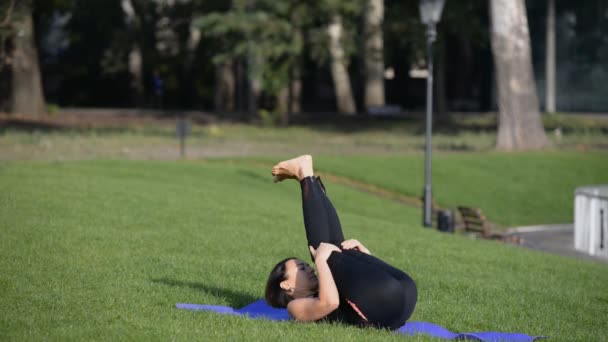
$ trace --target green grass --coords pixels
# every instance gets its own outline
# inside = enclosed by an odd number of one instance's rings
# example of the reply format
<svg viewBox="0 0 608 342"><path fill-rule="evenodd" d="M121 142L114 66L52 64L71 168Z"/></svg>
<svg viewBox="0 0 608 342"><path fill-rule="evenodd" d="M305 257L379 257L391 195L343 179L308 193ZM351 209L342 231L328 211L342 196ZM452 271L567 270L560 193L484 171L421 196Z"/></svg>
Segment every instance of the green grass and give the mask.
<svg viewBox="0 0 608 342"><path fill-rule="evenodd" d="M506 226L563 223L573 222L574 191L579 186L608 183L608 154L600 152L593 153L553 152L516 153L437 153L433 155L432 164L433 175L432 180L434 198L441 207L455 208L459 205L481 207L490 220ZM368 156L316 157L318 169L346 176L415 197L421 197L424 184L424 155L401 155L399 156Z"/></svg>
<svg viewBox="0 0 608 342"><path fill-rule="evenodd" d="M281 323L175 310L175 303L184 302L239 306L261 297L269 268L279 259L291 255L307 258L300 205L299 188L295 182L273 185L266 169L240 163L182 162L86 161L82 162L0 163L0 332L0 340L253 340L429 340L424 337L409 338L388 332L324 324ZM419 227L419 211L333 184L327 184L329 193L340 213L346 236L360 239L377 255L411 274L419 286L419 302L412 320L433 322L455 331L494 330L552 336L551 341L587 341L604 339L608 330L607 266L499 244L439 233ZM349 158L319 158L318 167L327 169L351 163ZM365 157L361 169L374 169L376 160ZM446 165L452 156L445 156Z"/></svg>

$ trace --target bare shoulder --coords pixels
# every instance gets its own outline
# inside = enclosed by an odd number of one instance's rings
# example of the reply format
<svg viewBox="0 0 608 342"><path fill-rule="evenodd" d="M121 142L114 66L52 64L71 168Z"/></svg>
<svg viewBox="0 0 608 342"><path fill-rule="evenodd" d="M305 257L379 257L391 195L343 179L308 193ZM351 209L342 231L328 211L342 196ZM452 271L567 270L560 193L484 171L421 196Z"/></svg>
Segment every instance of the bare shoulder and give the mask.
<svg viewBox="0 0 608 342"><path fill-rule="evenodd" d="M295 299L289 302L287 306L287 310L292 318L297 321L315 321L320 319L326 316L335 310L338 306L329 306L324 304L317 298L301 298L299 299Z"/></svg>
<svg viewBox="0 0 608 342"><path fill-rule="evenodd" d="M297 320L301 320L302 312L308 311L316 306L319 301L318 298L301 298L299 299L295 299L289 302L287 306L287 309L291 317Z"/></svg>

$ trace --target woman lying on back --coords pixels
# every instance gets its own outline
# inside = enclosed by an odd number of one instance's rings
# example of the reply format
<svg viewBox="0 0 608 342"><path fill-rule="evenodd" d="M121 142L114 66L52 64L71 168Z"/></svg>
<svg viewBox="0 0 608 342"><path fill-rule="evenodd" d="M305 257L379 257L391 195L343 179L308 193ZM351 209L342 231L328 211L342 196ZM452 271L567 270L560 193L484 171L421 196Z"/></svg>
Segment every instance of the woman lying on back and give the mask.
<svg viewBox="0 0 608 342"><path fill-rule="evenodd" d="M268 303L274 307L286 307L291 317L298 321L315 321L323 319L361 326L372 326L380 328L396 329L402 326L413 313L417 300L417 288L412 278L402 271L371 255L370 251L357 240L345 240L336 211L326 194L325 189L319 178L314 177L312 157L307 154L299 157L278 163L272 170L275 180L296 179L300 182L305 226L308 245L318 273L305 262L296 258L288 258L281 261L273 268L267 282L265 296Z"/></svg>

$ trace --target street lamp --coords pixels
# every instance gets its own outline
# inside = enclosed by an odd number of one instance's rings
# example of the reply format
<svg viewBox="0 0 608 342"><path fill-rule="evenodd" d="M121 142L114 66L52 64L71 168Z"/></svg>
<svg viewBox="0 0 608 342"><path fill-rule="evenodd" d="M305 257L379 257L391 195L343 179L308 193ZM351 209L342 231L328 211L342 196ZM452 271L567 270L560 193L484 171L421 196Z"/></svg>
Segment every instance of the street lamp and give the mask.
<svg viewBox="0 0 608 342"><path fill-rule="evenodd" d="M423 191L424 204L423 211L423 223L425 227L432 227L432 198L431 175L431 145L432 123L432 108L433 68L432 45L436 38L436 25L439 21L444 6L445 0L420 0L420 13L422 23L426 25L427 64L427 84L426 107L426 133L425 156L425 185Z"/></svg>

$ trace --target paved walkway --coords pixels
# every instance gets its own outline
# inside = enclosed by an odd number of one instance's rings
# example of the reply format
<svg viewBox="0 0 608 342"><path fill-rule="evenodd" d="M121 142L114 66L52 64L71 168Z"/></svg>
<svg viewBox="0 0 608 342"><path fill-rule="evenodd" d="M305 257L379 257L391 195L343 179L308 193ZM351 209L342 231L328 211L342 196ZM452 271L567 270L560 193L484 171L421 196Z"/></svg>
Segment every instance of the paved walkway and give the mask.
<svg viewBox="0 0 608 342"><path fill-rule="evenodd" d="M573 224L560 224L558 225L544 225L520 227L509 229L510 232L516 232L524 238L524 246L529 248L570 257L588 260L593 260L608 263L608 258L592 256L578 251L574 249L574 231Z"/></svg>

